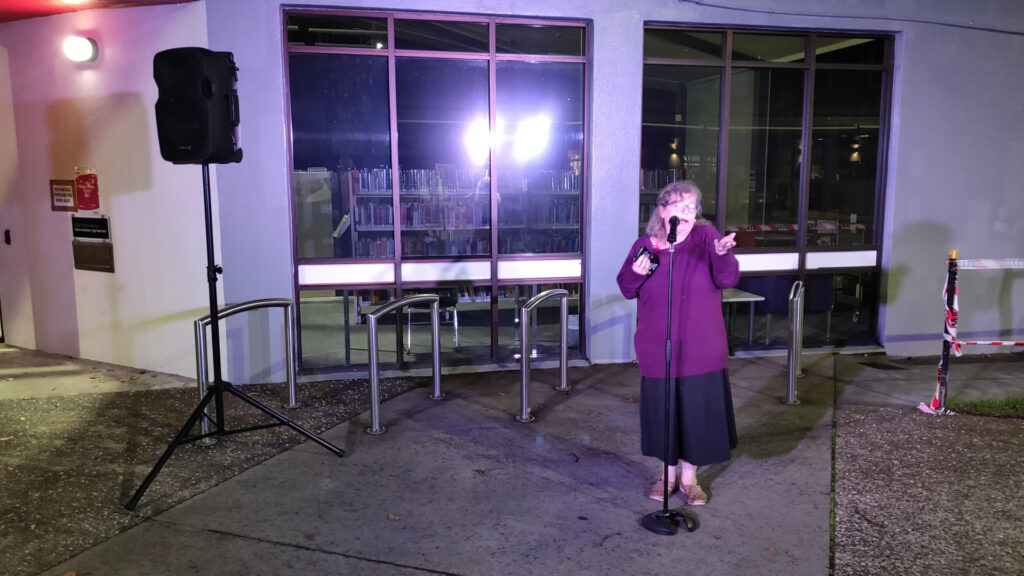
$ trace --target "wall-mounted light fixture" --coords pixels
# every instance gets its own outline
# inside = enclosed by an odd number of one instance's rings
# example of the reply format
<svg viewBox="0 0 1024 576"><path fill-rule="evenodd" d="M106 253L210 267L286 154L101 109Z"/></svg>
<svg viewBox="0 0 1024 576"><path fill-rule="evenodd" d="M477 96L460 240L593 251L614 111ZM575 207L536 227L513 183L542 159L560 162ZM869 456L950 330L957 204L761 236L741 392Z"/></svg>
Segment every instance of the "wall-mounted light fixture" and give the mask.
<svg viewBox="0 0 1024 576"><path fill-rule="evenodd" d="M98 45L94 39L80 36L68 36L63 43L63 51L66 57L75 62L91 62L96 60L98 53Z"/></svg>

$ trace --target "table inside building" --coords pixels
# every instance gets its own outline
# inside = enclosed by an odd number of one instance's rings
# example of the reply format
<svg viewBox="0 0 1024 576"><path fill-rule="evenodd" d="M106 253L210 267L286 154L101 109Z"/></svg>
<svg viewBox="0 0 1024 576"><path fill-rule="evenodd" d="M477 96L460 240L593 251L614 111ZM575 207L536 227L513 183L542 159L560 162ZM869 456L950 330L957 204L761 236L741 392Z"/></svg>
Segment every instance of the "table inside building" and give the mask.
<svg viewBox="0 0 1024 576"><path fill-rule="evenodd" d="M756 302L764 301L765 297L757 294L733 288L728 288L723 291L722 300L725 310L725 314L727 335L731 335L731 321L733 314L733 308L736 303L741 303L745 302L749 303L748 342L748 346L752 346L753 342L755 307Z"/></svg>

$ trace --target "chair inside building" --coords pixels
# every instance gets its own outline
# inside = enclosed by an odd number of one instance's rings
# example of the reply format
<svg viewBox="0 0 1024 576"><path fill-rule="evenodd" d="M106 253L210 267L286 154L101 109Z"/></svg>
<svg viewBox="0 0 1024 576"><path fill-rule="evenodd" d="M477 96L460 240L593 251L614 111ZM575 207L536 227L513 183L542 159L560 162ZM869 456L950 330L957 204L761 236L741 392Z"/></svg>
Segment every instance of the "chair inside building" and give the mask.
<svg viewBox="0 0 1024 576"><path fill-rule="evenodd" d="M461 350L459 342L458 325L458 294L453 290L441 290L436 292L439 297L438 305L439 315L439 324L446 322L451 322L453 326L453 343L456 351ZM414 313L427 312L427 320L414 323L430 325L429 313L431 309L429 305L406 305L407 322L406 331L403 347L406 353L412 353L413 343L412 330Z"/></svg>

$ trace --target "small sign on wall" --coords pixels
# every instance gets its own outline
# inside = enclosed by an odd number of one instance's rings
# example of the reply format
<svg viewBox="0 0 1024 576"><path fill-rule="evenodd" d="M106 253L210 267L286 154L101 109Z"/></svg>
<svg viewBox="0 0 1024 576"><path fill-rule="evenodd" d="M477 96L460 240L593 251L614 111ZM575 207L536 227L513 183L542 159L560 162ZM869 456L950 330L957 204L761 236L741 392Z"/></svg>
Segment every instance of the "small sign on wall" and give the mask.
<svg viewBox="0 0 1024 576"><path fill-rule="evenodd" d="M103 272L114 273L113 245L111 241L109 218L103 216L95 217L82 217L72 215L72 229L74 265L76 269Z"/></svg>
<svg viewBox="0 0 1024 576"><path fill-rule="evenodd" d="M72 216L72 230L74 239L103 240L110 240L110 230L108 217L84 217Z"/></svg>
<svg viewBox="0 0 1024 576"><path fill-rule="evenodd" d="M98 178L95 172L87 169L84 173L76 173L75 180L75 186L77 198L77 203L79 210L99 210L100 205L98 191Z"/></svg>
<svg viewBox="0 0 1024 576"><path fill-rule="evenodd" d="M76 269L102 272L115 273L112 247L112 243L108 242L95 242L74 240L73 245L74 265Z"/></svg>
<svg viewBox="0 0 1024 576"><path fill-rule="evenodd" d="M76 212L77 208L74 180L50 180L51 210L55 211Z"/></svg>

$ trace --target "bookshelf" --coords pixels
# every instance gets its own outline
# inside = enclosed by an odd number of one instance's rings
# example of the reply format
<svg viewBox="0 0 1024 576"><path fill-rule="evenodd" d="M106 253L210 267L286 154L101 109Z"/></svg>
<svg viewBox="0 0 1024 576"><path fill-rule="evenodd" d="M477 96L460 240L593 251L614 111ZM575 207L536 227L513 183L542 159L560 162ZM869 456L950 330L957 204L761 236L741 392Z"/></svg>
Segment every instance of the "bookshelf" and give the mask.
<svg viewBox="0 0 1024 576"><path fill-rule="evenodd" d="M514 179L506 186L502 186L499 179L499 204L498 208L499 250L501 254L541 253L577 253L582 251L580 230L582 213L581 176L574 170L545 170L529 178Z"/></svg>
<svg viewBox="0 0 1024 576"><path fill-rule="evenodd" d="M351 193L352 219L354 254L356 258L386 258L395 256L394 235L394 216L392 195L391 168L383 168L355 170L348 172Z"/></svg>
<svg viewBox="0 0 1024 576"><path fill-rule="evenodd" d="M447 164L438 164L432 169L408 169L400 171L400 191L398 217L400 226L403 257L488 256L490 252L490 200L488 183L483 169L460 168Z"/></svg>

